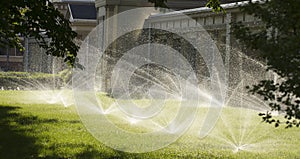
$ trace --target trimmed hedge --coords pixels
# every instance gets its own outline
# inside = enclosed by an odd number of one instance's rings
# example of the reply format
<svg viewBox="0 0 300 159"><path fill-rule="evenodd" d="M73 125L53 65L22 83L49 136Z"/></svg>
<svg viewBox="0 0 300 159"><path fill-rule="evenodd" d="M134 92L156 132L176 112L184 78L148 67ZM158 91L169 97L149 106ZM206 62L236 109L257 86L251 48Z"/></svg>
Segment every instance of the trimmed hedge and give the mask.
<svg viewBox="0 0 300 159"><path fill-rule="evenodd" d="M41 90L50 89L58 89L65 86L65 85L64 81L60 75L55 75L51 74L41 73L15 72L0 72L0 89L3 89L8 90L6 89L13 90L19 89L26 90L36 90L43 89Z"/></svg>

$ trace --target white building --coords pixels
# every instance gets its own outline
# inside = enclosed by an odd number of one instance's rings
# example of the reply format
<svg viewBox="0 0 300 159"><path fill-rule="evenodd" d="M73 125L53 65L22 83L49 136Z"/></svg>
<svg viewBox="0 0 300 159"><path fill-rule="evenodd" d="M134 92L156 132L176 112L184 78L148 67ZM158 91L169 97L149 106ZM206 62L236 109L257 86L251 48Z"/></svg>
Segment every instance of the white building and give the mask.
<svg viewBox="0 0 300 159"><path fill-rule="evenodd" d="M72 29L78 33L78 39L84 39L93 28L98 24L110 17L124 11L140 7L153 7L153 4L148 2L148 0L52 0L52 1L56 8L60 10L65 17L70 20ZM0 49L0 70L5 71L29 71L48 72L52 72L55 65L59 65L60 62L49 56L45 55L43 50L38 47L34 39L23 39L24 46L27 48L25 52L21 52L14 48L4 48ZM229 22L226 21L226 17L230 15L232 20L242 20L250 24L256 21L253 18L240 13L236 6L227 8L227 15L217 14L213 13L209 10L205 9L190 9L192 8L196 8L206 5L207 0L167 0L167 6L175 10L179 10L201 22L209 30L218 30L223 33L218 35L222 41L226 40L226 26ZM167 21L171 22L169 17L176 16L175 12L170 14L162 15L155 17L150 17L147 21L155 25L164 25ZM174 23L181 23L185 21L178 16L175 21L172 17ZM239 1L237 0L220 0L225 3ZM231 41L227 39L227 44Z"/></svg>

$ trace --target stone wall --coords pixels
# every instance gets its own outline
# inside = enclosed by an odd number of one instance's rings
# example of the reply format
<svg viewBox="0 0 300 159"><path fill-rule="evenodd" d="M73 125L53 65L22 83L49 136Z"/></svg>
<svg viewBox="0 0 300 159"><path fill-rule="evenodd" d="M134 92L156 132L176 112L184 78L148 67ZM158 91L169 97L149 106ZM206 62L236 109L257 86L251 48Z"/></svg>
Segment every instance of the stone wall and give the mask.
<svg viewBox="0 0 300 159"><path fill-rule="evenodd" d="M235 88L240 84L244 82L246 85L262 79L266 76L265 72L265 68L263 65L265 61L258 58L258 54L244 47L231 35L231 22L241 22L251 29L256 30L263 25L260 20L250 15L242 13L235 4L229 4L224 7L226 10L226 14L217 14L206 8L199 8L187 10L172 12L165 14L154 15L147 19L146 20L146 25L150 25L155 28L164 30L165 29L183 30L183 35L192 38L197 38L201 37L202 32L193 29L200 25L207 31L217 46L221 54L226 72L229 88ZM187 46L187 47L179 49L182 54L186 55L187 60L192 64L194 70L197 74L199 80L201 83L201 77L205 76L208 77L209 75L206 65L201 57L198 57L193 54L193 50L181 41L179 46ZM170 35L160 35L160 41L168 41Z"/></svg>
<svg viewBox="0 0 300 159"><path fill-rule="evenodd" d="M181 53L189 62L192 66L200 82L204 80L210 76L206 64L201 56L198 55L188 42L174 34L164 31L165 29L178 30L182 29L184 35L192 39L201 37L203 30L197 30L196 28L200 25L205 29L214 41L220 51L226 72L229 87L234 88L239 85L242 81L252 80L253 77L259 78L263 78L264 68L262 65L265 61L256 61L257 53L251 51L244 47L230 34L231 30L230 22L242 22L247 26L253 30L258 29L262 25L259 19L254 18L252 15L241 13L235 3L224 5L227 14L217 14L206 8L198 8L192 9L153 15L146 19L145 20L145 26L152 26L152 28L157 28L151 30L151 39L147 39L150 30L144 30L139 33L139 38L134 38L134 33L124 36L116 41L111 47L111 49L107 49L105 55L107 59L105 66L101 68L106 73L102 75L104 80L105 91L109 91L110 85L110 80L111 72L116 62L127 51L135 46L151 42L157 43L169 46ZM165 61L169 63L172 59ZM245 77L249 75L246 79Z"/></svg>

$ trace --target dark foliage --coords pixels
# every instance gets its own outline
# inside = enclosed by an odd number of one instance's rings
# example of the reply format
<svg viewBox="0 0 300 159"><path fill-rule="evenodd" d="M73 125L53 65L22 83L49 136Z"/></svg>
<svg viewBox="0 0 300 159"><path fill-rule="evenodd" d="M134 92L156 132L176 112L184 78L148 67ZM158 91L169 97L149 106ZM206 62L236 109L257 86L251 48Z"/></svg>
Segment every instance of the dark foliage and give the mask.
<svg viewBox="0 0 300 159"><path fill-rule="evenodd" d="M37 41L41 47L45 49L47 54L59 57L63 57L69 65L74 66L77 53L79 46L76 45L73 40L77 35L70 27L70 22L64 18L64 17L58 10L54 8L53 4L48 0L2 0L0 3L0 47L7 47L7 46L19 48L21 50L25 50L21 43L20 36L25 37L34 37Z"/></svg>
<svg viewBox="0 0 300 159"><path fill-rule="evenodd" d="M270 112L260 114L265 122L270 123L275 123L276 127L285 122L287 128L295 126L299 127L300 123L300 44L300 9L300 0L274 0L270 1L266 0L262 0L261 2L252 2L250 1L248 5L241 7L242 11L248 14L252 14L263 22L264 26L258 32L254 32L240 23L235 23L233 26L234 29L233 34L249 48L253 49L266 59L268 67L267 69L275 72L279 77L275 80L268 80L260 81L260 83L249 88L251 93L260 95L268 102L271 109L285 114L285 121L275 120Z"/></svg>

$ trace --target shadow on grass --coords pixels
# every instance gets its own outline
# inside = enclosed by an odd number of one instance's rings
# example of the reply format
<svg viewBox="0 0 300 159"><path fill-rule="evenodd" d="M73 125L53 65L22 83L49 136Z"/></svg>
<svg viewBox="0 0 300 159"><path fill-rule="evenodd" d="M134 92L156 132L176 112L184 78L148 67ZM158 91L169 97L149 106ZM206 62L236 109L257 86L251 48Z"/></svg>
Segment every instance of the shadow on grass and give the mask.
<svg viewBox="0 0 300 159"><path fill-rule="evenodd" d="M35 158L89 158L87 159L96 158L115 158L124 158L124 153L115 151L113 151L114 153L101 152L97 150L92 146L88 145L74 144L74 145L67 143L60 146L75 147L84 147L83 151L77 154L70 154L65 157L59 154L53 153L50 155L40 156L40 152L45 148L39 144L40 140L37 135L34 134L36 125L42 124L53 123L67 122L71 124L77 124L81 122L76 120L68 121L59 121L56 119L40 119L39 117L24 113L24 114L18 111L23 108L16 106L4 106L0 105L0 159L12 159ZM57 143L53 149L57 148Z"/></svg>
<svg viewBox="0 0 300 159"><path fill-rule="evenodd" d="M70 154L62 155L54 151L52 153L41 156L40 152L45 148L40 144L41 140L38 136L34 134L35 132L34 128L38 125L53 123L67 122L71 124L77 124L81 122L76 120L68 121L59 121L56 119L40 119L39 117L24 113L24 114L18 110L23 108L16 106L4 106L0 105L0 159L9 159L38 158L49 158L53 159L60 158L69 158L100 159L104 158L107 159L114 159L137 158L142 158L137 154L132 154L119 151L113 150L106 151L106 150L99 151L94 147L90 145L86 145L79 143L72 144L68 143L64 143L63 145L55 144L54 147L50 147L50 149L55 149L59 147L77 148L80 147L85 149L77 154Z"/></svg>
<svg viewBox="0 0 300 159"><path fill-rule="evenodd" d="M4 158L11 159L23 157L24 158L37 158L38 152L38 146L34 143L36 143L36 139L27 135L26 136L26 132L31 131L28 129L23 129L18 127L18 125L22 125L34 122L37 118L33 116L23 116L20 114L16 113L16 110L20 108L18 107L6 106L0 106L0 158Z"/></svg>

